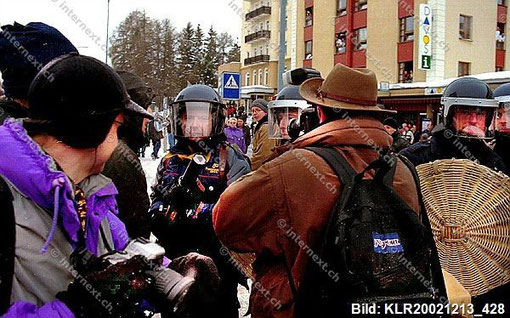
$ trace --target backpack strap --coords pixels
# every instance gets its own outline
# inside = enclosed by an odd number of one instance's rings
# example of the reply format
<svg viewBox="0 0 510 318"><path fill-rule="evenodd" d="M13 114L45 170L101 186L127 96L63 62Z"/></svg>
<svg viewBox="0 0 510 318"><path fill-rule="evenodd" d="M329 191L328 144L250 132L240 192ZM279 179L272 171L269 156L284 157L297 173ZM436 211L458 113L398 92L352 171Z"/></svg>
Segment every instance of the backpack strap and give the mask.
<svg viewBox="0 0 510 318"><path fill-rule="evenodd" d="M438 293L436 296L438 300L442 297L448 301L445 283L435 241L433 236L432 229L424 203L420 185L419 176L414 165L410 161L409 159L404 156L399 154L398 157L407 167L410 171L413 177L416 187L418 194L419 203L421 212L420 214L422 222L426 230L425 232L427 237L426 238L431 250L432 264L432 276L436 283L435 286L438 286Z"/></svg>
<svg viewBox="0 0 510 318"><path fill-rule="evenodd" d="M228 146L222 143L220 146L219 153L219 174L220 182L227 182L228 166Z"/></svg>
<svg viewBox="0 0 510 318"><path fill-rule="evenodd" d="M340 179L344 188L341 198L339 202L339 211L342 211L347 203L352 193L356 180L357 173L356 172L342 155L338 152L332 148L306 147L305 149L313 152L322 158L332 168L335 173ZM331 224L334 217L334 213L332 213L329 220L327 228L326 233L328 233Z"/></svg>
<svg viewBox="0 0 510 318"><path fill-rule="evenodd" d="M0 249L0 314L5 313L9 307L11 294L13 276L14 272L15 242L15 222L13 202L13 197L9 187L1 175L0 177L0 211L2 211L2 220L0 228L0 242L2 242Z"/></svg>

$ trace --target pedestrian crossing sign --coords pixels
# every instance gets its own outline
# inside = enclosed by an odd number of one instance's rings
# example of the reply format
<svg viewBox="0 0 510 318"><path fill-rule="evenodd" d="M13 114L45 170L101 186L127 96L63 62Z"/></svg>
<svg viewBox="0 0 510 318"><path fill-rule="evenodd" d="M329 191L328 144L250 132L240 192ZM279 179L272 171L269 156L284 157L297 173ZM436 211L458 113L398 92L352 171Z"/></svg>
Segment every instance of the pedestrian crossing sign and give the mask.
<svg viewBox="0 0 510 318"><path fill-rule="evenodd" d="M223 99L230 100L239 100L240 98L240 74L238 73L223 73L222 76L222 87L221 85L222 95Z"/></svg>

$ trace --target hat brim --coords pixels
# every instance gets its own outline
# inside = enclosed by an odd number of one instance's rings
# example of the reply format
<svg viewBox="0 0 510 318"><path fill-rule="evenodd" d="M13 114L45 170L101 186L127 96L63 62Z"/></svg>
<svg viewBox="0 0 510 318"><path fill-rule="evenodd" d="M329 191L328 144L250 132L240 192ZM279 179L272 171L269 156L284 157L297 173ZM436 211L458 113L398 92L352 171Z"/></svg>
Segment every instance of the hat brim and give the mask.
<svg viewBox="0 0 510 318"><path fill-rule="evenodd" d="M377 106L364 106L340 101L324 97L325 98L320 98L316 95L324 80L323 78L311 78L302 83L299 90L301 96L306 100L311 103L326 107L348 110L357 111L373 112L382 113L389 113L394 114L398 112L394 110L383 109Z"/></svg>
<svg viewBox="0 0 510 318"><path fill-rule="evenodd" d="M142 107L134 102L130 100L125 106L125 110L132 115L141 116L145 118L152 119L155 117Z"/></svg>

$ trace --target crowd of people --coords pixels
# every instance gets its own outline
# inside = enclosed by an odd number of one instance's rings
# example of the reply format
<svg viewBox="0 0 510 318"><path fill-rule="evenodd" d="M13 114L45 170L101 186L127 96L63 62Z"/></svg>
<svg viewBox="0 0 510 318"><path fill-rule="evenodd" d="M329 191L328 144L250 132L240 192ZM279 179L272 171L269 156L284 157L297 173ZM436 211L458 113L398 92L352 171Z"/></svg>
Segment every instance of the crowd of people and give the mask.
<svg viewBox="0 0 510 318"><path fill-rule="evenodd" d="M397 112L377 106L378 84L375 72L337 64L325 79L308 69L292 70L289 84L270 102L258 98L249 105L254 127L247 125L245 110L226 105L216 90L200 83L186 87L172 100L165 115L151 112L154 97L143 79L132 73L114 69L91 57L82 55L61 32L43 23L4 25L0 34L0 66L3 94L0 98L0 209L3 213L2 246L0 253L0 312L6 317L143 317L160 312L165 317L239 317L238 287L252 280L249 311L252 317L299 317L356 315L354 303L373 305L385 303L442 304L470 298L478 313L483 303L509 303L509 281L502 277L500 286L473 298L454 276L441 269L415 166L442 159L476 159L478 163L506 175L510 173L508 107L510 84L504 84L494 92L485 82L472 78L461 78L451 83L444 92L441 121L420 133L415 124L397 121ZM153 145L152 160L159 159L163 135L168 135L168 149L164 149L150 196L140 159L150 139Z"/></svg>

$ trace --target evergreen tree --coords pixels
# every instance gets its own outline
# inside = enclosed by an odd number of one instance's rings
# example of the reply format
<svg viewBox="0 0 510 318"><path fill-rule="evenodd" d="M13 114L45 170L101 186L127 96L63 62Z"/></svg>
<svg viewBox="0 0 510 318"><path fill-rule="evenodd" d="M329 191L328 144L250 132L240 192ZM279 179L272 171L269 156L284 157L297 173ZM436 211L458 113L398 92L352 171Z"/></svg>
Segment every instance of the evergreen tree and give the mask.
<svg viewBox="0 0 510 318"><path fill-rule="evenodd" d="M194 83L203 83L203 70L205 65L204 63L205 47L204 34L201 28L200 24L198 24L194 33L193 40L192 48L193 56L193 74L192 72Z"/></svg>
<svg viewBox="0 0 510 318"><path fill-rule="evenodd" d="M217 38L217 34L211 25L206 42L206 50L203 61L204 64L203 69L203 76L204 84L214 87L218 87L218 80L217 76L219 64L218 57Z"/></svg>
<svg viewBox="0 0 510 318"><path fill-rule="evenodd" d="M229 51L230 51L234 44L235 43L231 35L225 32L224 32L218 35L217 38L217 58L219 65L221 65L227 63L227 59Z"/></svg>
<svg viewBox="0 0 510 318"><path fill-rule="evenodd" d="M171 98L175 97L179 91L179 87L175 77L176 69L177 65L176 60L176 47L175 30L171 23L168 19L162 20L161 38L162 46L160 70L161 74L161 82L164 87L163 91L165 92L164 96L165 95Z"/></svg>
<svg viewBox="0 0 510 318"><path fill-rule="evenodd" d="M241 54L241 50L240 46L236 43L235 42L233 46L230 50L227 56L227 63L236 62L240 62Z"/></svg>
<svg viewBox="0 0 510 318"><path fill-rule="evenodd" d="M170 21L166 19L161 21L149 18L144 11L137 10L130 13L126 18L115 30L110 40L112 44L109 52L114 69L129 71L141 77L153 90L157 97L156 102L160 106L164 95L172 99L189 83L202 83L213 87L217 87L219 65L230 62L239 62L240 48L228 33L217 34L213 27L205 34L199 24L195 29L190 22L178 35Z"/></svg>
<svg viewBox="0 0 510 318"><path fill-rule="evenodd" d="M188 82L193 83L192 74L194 67L194 62L193 43L194 31L191 23L188 23L186 27L183 29L179 35L179 41L177 63L177 78L178 88L182 89L186 87Z"/></svg>

